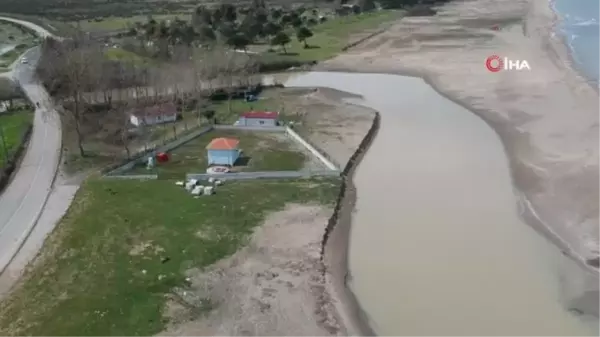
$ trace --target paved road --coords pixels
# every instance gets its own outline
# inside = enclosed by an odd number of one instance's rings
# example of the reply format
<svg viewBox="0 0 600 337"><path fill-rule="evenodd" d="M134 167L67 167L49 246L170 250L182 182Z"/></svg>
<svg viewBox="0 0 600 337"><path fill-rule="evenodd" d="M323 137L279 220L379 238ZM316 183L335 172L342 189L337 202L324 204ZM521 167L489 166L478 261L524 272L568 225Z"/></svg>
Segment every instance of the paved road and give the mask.
<svg viewBox="0 0 600 337"><path fill-rule="evenodd" d="M56 36L55 36L42 27L30 22L8 17L2 16L0 16L0 20L5 21L16 23L22 26L30 29L34 31L38 36L43 37L41 38L50 36L56 38Z"/></svg>
<svg viewBox="0 0 600 337"><path fill-rule="evenodd" d="M14 79L19 82L23 90L32 102L39 102L41 107L36 109L34 119L34 127L26 154L11 183L0 197L0 274L4 271L35 226L52 190L53 183L60 159L61 141L61 129L58 114L54 109L46 91L34 78L34 66L39 58L40 52L39 48L34 48L26 52L26 57L30 60L29 64L17 64L11 74ZM16 22L34 30L43 36L52 35L42 28L31 23L9 18L0 17L1 20Z"/></svg>

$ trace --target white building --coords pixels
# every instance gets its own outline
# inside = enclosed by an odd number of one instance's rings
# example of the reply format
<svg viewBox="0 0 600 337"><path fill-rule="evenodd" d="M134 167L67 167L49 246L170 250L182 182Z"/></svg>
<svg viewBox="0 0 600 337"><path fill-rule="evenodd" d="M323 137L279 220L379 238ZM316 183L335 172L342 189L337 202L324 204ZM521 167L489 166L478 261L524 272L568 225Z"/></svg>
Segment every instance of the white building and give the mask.
<svg viewBox="0 0 600 337"><path fill-rule="evenodd" d="M171 103L162 104L148 107L137 109L130 114L130 123L135 126L138 127L142 125L153 125L171 122L175 122L178 117L178 113L175 104Z"/></svg>
<svg viewBox="0 0 600 337"><path fill-rule="evenodd" d="M239 119L236 123L236 125L247 126L278 126L278 112L266 111L251 111L242 114Z"/></svg>

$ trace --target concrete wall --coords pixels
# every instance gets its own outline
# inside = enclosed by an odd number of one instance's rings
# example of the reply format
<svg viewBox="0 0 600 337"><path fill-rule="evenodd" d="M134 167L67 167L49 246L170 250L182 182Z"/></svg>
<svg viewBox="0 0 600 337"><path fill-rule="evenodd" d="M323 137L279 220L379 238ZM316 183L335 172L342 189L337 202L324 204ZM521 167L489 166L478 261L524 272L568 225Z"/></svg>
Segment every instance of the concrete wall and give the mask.
<svg viewBox="0 0 600 337"><path fill-rule="evenodd" d="M274 132L284 132L286 131L286 127L282 126L255 126L233 125L216 125L215 124L214 129L219 130L230 130L251 131Z"/></svg>
<svg viewBox="0 0 600 337"><path fill-rule="evenodd" d="M152 125L170 122L173 122L177 120L177 115L175 114L173 115L164 115L148 116L140 117L133 115L130 116L130 123L136 126L140 126L142 124L148 125Z"/></svg>
<svg viewBox="0 0 600 337"><path fill-rule="evenodd" d="M252 118L240 117L239 121L240 125L249 126L276 126L276 120L274 119L254 118Z"/></svg>
<svg viewBox="0 0 600 337"><path fill-rule="evenodd" d="M325 165L328 169L333 170L338 170L338 168L329 160L314 147L306 141L294 131L290 127L285 127L287 134L293 139L305 147Z"/></svg>
<svg viewBox="0 0 600 337"><path fill-rule="evenodd" d="M282 171L248 172L217 174L191 173L186 175L186 179L206 180L212 177L217 179L226 180L238 180L257 179L298 178L307 178L321 176L339 176L341 172L340 171L324 170L313 171L307 170L303 170L299 171Z"/></svg>

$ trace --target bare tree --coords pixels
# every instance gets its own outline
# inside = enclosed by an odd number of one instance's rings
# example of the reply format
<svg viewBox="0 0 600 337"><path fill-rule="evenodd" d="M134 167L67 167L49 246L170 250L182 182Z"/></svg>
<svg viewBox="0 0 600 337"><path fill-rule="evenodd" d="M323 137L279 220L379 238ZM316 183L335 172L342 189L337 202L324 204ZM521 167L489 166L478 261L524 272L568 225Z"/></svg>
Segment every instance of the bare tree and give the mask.
<svg viewBox="0 0 600 337"><path fill-rule="evenodd" d="M130 123L129 104L129 100L121 100L113 106L113 112L116 117L116 126L120 141L120 144L123 148L125 152L127 160L131 158L131 144Z"/></svg>
<svg viewBox="0 0 600 337"><path fill-rule="evenodd" d="M39 67L46 84L50 83L50 91L62 94L70 104L67 109L59 109L75 134L80 155L85 157L84 140L85 136L83 125L88 107L89 96L85 92L95 92L99 83L98 78L102 52L95 46L80 36L76 36L71 40L57 42L45 43Z"/></svg>

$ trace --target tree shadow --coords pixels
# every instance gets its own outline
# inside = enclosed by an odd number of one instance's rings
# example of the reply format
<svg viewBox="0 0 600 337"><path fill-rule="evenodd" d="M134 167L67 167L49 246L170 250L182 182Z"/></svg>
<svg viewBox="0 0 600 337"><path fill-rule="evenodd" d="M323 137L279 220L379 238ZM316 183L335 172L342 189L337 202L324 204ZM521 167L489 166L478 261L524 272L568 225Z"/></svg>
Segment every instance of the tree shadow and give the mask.
<svg viewBox="0 0 600 337"><path fill-rule="evenodd" d="M319 49L322 47L315 45L307 45L302 48L306 49Z"/></svg>
<svg viewBox="0 0 600 337"><path fill-rule="evenodd" d="M278 54L278 55L283 56L297 56L300 55L296 52L289 52L285 53L281 52L279 53Z"/></svg>

